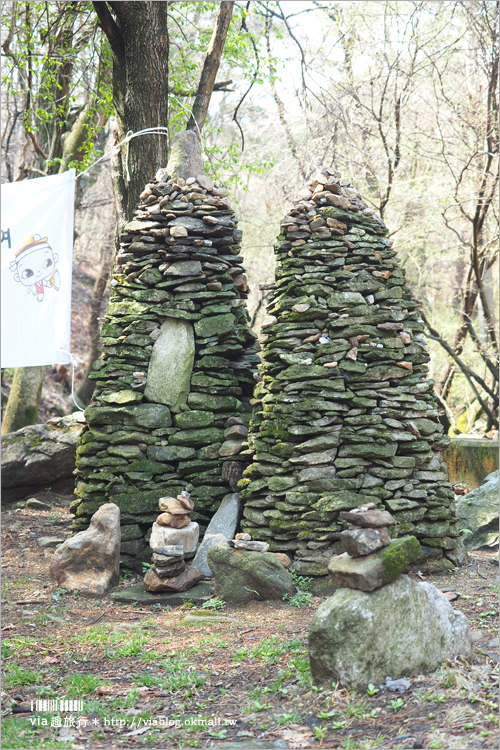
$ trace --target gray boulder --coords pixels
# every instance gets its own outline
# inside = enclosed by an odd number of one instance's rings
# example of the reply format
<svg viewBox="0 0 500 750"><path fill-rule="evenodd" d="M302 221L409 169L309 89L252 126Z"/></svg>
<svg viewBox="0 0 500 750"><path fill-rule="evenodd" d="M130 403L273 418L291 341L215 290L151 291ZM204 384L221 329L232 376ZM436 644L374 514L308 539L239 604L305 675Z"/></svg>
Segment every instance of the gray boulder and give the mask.
<svg viewBox="0 0 500 750"><path fill-rule="evenodd" d="M210 548L219 545L224 545L228 541L233 539L238 525L241 512L241 508L238 493L231 493L224 497L217 511L210 521L202 541L197 551L193 561L193 565L201 570L207 578L212 577L212 572L207 561L207 553Z"/></svg>
<svg viewBox="0 0 500 750"><path fill-rule="evenodd" d="M263 600L267 599L282 600L285 595L292 595L294 590L290 575L277 558L270 553L256 552L233 549L228 546L214 546L207 552L207 561L215 577L215 594L226 602L237 603L245 603L251 600Z"/></svg>
<svg viewBox="0 0 500 750"><path fill-rule="evenodd" d="M64 417L51 419L46 423L27 426L17 431L9 433L2 437L1 480L3 502L13 502L30 496L50 486L54 490L61 492L72 492L74 488L73 472L75 467L76 451L76 443L85 427L85 421L81 411Z"/></svg>
<svg viewBox="0 0 500 750"><path fill-rule="evenodd" d="M388 674L395 679L407 675L429 671L440 662L459 654L469 657L473 651L468 621L464 614L453 609L447 599L431 584L414 581L405 575L372 593L349 589L338 589L332 597L319 606L310 627L308 650L314 682L320 686L331 687L332 683L340 681L345 688L363 689L370 683L377 684L383 681Z"/></svg>
<svg viewBox="0 0 500 750"><path fill-rule="evenodd" d="M101 506L92 517L89 528L66 540L56 551L50 567L50 574L61 587L79 591L83 596L100 597L106 594L119 580L120 543L121 539L119 507L112 502Z"/></svg>
<svg viewBox="0 0 500 750"><path fill-rule="evenodd" d="M457 498L457 515L460 529L468 529L474 533L465 535L463 539L466 548L472 550L485 546L493 547L499 544L499 471L497 470L487 476L482 485L466 495Z"/></svg>

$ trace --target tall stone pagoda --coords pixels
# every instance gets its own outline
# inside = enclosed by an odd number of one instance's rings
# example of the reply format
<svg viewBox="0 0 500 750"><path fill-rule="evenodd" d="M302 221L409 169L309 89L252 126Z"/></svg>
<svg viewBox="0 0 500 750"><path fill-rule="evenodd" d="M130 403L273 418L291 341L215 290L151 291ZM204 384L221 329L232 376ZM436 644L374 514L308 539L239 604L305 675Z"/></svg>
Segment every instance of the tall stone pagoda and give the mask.
<svg viewBox="0 0 500 750"><path fill-rule="evenodd" d="M263 325L264 344L247 453L253 460L239 485L244 503L242 530L271 544L271 550L294 554L293 570L304 575L323 575L332 556L342 551L339 539L344 526L339 513L370 502L390 512L397 523L389 529L392 536L415 535L423 546L425 554L450 566L462 562L466 553L458 536L453 497L441 451L448 443L439 420L433 382L427 379L429 358L418 308L384 223L361 200L357 191L333 169L322 169L282 221L276 248L276 281Z"/></svg>
<svg viewBox="0 0 500 750"><path fill-rule="evenodd" d="M124 227L112 275L110 300L101 330L101 353L91 376L97 383L93 401L85 411L87 426L77 448L77 499L72 506L76 528L83 528L100 505L112 501L120 507L122 527L121 562L141 569L141 559L148 559L146 537L156 519L159 497L189 492L197 508L192 517L204 528L230 487L221 474L226 461L236 460L246 437L257 357L246 304L248 289L240 252L241 233L223 187L217 187L205 174L197 134L187 130L176 138L169 164L144 189L133 220Z"/></svg>

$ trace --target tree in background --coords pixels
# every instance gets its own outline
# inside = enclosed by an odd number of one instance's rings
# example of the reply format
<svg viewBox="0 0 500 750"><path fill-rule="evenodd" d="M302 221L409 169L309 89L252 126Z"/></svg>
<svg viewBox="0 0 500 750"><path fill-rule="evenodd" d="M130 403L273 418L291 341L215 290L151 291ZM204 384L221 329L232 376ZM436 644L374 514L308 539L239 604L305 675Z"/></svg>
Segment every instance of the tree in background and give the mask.
<svg viewBox="0 0 500 750"><path fill-rule="evenodd" d="M95 149L97 135L112 111L117 117L112 139L116 145L129 133L157 127L168 128L170 132L135 138L114 153L112 160L112 179L119 226L131 217L144 185L167 160L170 140L174 133L184 127L201 131L205 122L212 91L226 91L231 81L215 82L228 34L228 61L243 68L248 54L245 25L246 11L241 7L231 29L234 2L136 2L54 3L52 15L44 15L47 3L11 3L8 36L3 46L11 61L9 100L16 103L4 127L7 136L3 159L12 166L16 128L20 118L16 96L25 93L24 131L25 138L18 161L18 178L51 173L58 167L63 171L80 159L82 169L99 154ZM91 399L93 385L87 376L98 354L99 316L103 292L108 280L111 263L110 243L103 252L101 267L90 304L89 327L91 345L86 364L85 378L77 393L78 401L84 405ZM4 431L35 421L43 368L30 368L30 384L37 373L37 395L31 394L29 417L12 390L7 412L19 415L6 421ZM211 156L223 159L223 149L214 148ZM36 71L33 62L35 45L38 53ZM87 79L77 78L83 66ZM16 381L24 379L22 370L16 373ZM15 392L26 394L27 386ZM71 144L71 153L63 147Z"/></svg>
<svg viewBox="0 0 500 750"><path fill-rule="evenodd" d="M335 164L344 177L352 180L397 236L397 246L417 295L421 299L430 334L432 376L438 381L436 392L445 411L444 419L454 426L464 406L478 404L484 431L498 426L497 384L498 355L493 307L495 288L490 276L499 259L496 203L498 158L497 113L498 48L496 34L498 3L486 0L467 2L325 2L314 0L304 9L267 2L258 3L266 22L269 56L292 54L295 61L294 82L272 80L267 87L281 125L269 147L281 155L271 180L278 196L280 188L289 198L296 198L296 188L320 166ZM254 211L250 221L255 224L262 217L263 235L271 241L267 227L278 220L279 200L259 214ZM267 127L260 121L260 133Z"/></svg>
<svg viewBox="0 0 500 750"><path fill-rule="evenodd" d="M96 36L96 27L90 9L81 3L12 2L4 6L4 12L10 14L2 20L9 31L2 44L3 58L4 113L2 151L8 181L18 181L34 175L42 176L65 171L74 165L84 170L93 155L104 125L110 114L109 79L109 55ZM2 424L2 434L36 422L45 368L40 366L16 369Z"/></svg>

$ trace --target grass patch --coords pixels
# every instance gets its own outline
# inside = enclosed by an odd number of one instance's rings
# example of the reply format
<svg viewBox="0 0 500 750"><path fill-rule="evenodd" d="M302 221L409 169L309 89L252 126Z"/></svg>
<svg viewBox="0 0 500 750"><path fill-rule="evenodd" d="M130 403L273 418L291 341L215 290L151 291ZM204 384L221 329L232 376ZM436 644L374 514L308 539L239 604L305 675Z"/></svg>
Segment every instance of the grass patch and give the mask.
<svg viewBox="0 0 500 750"><path fill-rule="evenodd" d="M83 697L91 694L96 691L98 687L102 684L103 680L91 674L75 674L67 678L64 684L68 697L72 698Z"/></svg>
<svg viewBox="0 0 500 750"><path fill-rule="evenodd" d="M2 722L2 747L11 750L31 750L31 748L36 748L40 750L67 750L68 745L67 742L59 741L53 738L42 738L38 736L29 723L28 719L15 717L11 718L4 718Z"/></svg>
<svg viewBox="0 0 500 750"><path fill-rule="evenodd" d="M27 685L35 685L40 684L43 679L43 672L39 670L34 670L16 665L8 665L5 670L4 679L4 687L19 687Z"/></svg>

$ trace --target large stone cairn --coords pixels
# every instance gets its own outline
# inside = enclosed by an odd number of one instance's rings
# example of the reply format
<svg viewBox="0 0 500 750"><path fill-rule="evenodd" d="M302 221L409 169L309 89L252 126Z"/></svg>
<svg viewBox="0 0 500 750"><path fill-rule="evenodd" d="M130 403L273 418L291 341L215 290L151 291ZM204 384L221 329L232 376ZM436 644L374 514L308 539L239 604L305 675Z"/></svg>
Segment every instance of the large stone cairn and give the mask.
<svg viewBox="0 0 500 750"><path fill-rule="evenodd" d="M244 503L242 530L270 543L272 550L294 553L293 570L306 575L324 575L331 556L341 551L340 535L344 527L338 513L371 502L391 512L396 522L390 536L415 535L429 555L451 554L458 542L453 492L439 452L448 444L440 424L432 381L426 379L428 357L418 307L383 222L362 202L356 190L333 169L324 169L313 179L283 221L276 245L276 281L262 328L265 339L249 437L249 452L254 458L239 485Z"/></svg>
<svg viewBox="0 0 500 750"><path fill-rule="evenodd" d="M75 528L86 527L90 517L101 504L111 500L120 507L122 523L122 563L140 568L146 552L147 535L156 516L158 496L176 496L187 488L196 504L195 519L205 528L229 487L220 474L238 477L238 471L227 471L227 461L236 461L246 436L257 357L245 300L248 292L240 248L241 235L225 189L217 186L204 174L197 137L190 131L183 133L174 145L167 170L160 170L141 195L134 219L124 227L112 276L110 300L101 331L102 354L90 376L97 382L93 402L85 411L87 427L77 447L77 497L71 509L77 514Z"/></svg>

